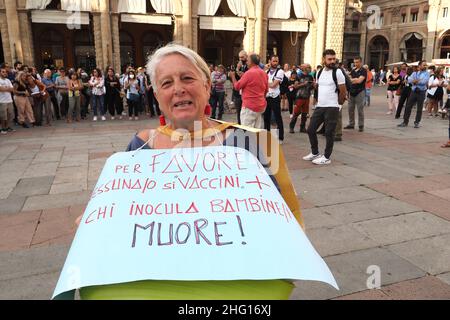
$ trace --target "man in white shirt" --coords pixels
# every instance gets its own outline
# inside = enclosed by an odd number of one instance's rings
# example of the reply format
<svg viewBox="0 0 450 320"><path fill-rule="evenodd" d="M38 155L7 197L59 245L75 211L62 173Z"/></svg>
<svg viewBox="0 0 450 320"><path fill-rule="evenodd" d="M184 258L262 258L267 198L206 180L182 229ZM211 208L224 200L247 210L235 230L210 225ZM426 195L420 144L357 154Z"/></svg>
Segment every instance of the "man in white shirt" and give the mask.
<svg viewBox="0 0 450 320"><path fill-rule="evenodd" d="M311 146L311 153L302 158L307 161L311 161L315 164L320 165L331 164L330 157L333 149L335 132L336 127L340 110L346 98L347 92L345 84L345 77L341 70L336 67L336 54L334 50L328 49L323 52L323 62L324 68L316 74L316 88L318 91L316 108L310 120L309 126L307 130ZM319 154L317 134L317 130L323 122L325 127L326 145L324 155Z"/></svg>
<svg viewBox="0 0 450 320"><path fill-rule="evenodd" d="M8 72L5 66L1 66L0 69L0 111L1 129L0 134L7 134L8 132L15 131L11 128L10 124L14 117L13 101L11 94L13 91L13 86L8 78Z"/></svg>
<svg viewBox="0 0 450 320"><path fill-rule="evenodd" d="M270 67L267 72L268 76L268 84L269 90L266 96L267 105L266 109L264 113L264 121L265 129L269 131L271 130L271 116L273 111L279 132L278 133L278 137L281 144L284 139L284 128L281 113L281 98L280 85L283 80L284 76L284 71L278 67L279 63L279 59L277 55L273 55L270 59Z"/></svg>

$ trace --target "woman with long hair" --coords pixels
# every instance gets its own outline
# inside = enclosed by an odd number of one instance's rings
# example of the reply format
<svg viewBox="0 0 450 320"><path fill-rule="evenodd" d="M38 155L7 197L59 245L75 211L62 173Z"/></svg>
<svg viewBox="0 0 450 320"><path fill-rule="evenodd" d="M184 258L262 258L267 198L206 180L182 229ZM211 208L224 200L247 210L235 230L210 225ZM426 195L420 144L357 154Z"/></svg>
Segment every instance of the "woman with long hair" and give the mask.
<svg viewBox="0 0 450 320"><path fill-rule="evenodd" d="M447 86L444 76L444 70L441 66L435 70L435 74L431 76L428 84L428 88L427 94L428 100L427 111L429 112L429 116L433 116L438 117L438 103L442 100L444 92L443 88Z"/></svg>
<svg viewBox="0 0 450 320"><path fill-rule="evenodd" d="M26 74L26 80L27 88L30 94L35 121L35 126L42 126L43 105L45 101L49 96L47 92L44 84L40 81L34 78L31 74Z"/></svg>
<svg viewBox="0 0 450 320"><path fill-rule="evenodd" d="M68 115L66 121L71 124L73 115L75 112L75 119L77 122L80 121L81 113L81 90L83 89L83 85L76 72L69 73L68 91L69 103Z"/></svg>
<svg viewBox="0 0 450 320"><path fill-rule="evenodd" d="M388 86L387 90L388 102L389 109L387 113L389 115L396 113L399 101L399 95L397 91L399 90L401 84L402 78L399 73L399 68L396 66L394 66L392 74L390 74L387 82Z"/></svg>
<svg viewBox="0 0 450 320"><path fill-rule="evenodd" d="M29 128L29 125L24 121L26 120L34 127L35 120L33 111L32 106L29 99L30 93L28 89L28 85L26 79L27 76L25 72L19 71L16 77L16 81L14 85L14 100L17 108L18 114L18 123L25 128Z"/></svg>
<svg viewBox="0 0 450 320"><path fill-rule="evenodd" d="M106 90L105 101L109 112L111 116L111 120L114 120L116 113L119 117L119 119L122 119L123 106L121 102L120 92L121 88L120 82L118 77L116 76L113 68L109 67L107 70L107 74L105 80L105 86Z"/></svg>
<svg viewBox="0 0 450 320"><path fill-rule="evenodd" d="M106 120L105 116L104 99L105 94L104 79L102 76L102 72L98 67L92 71L92 76L89 82L91 89L92 94L91 97L91 105L93 109L94 114L93 121L97 121L98 107L100 112L101 118L104 122Z"/></svg>

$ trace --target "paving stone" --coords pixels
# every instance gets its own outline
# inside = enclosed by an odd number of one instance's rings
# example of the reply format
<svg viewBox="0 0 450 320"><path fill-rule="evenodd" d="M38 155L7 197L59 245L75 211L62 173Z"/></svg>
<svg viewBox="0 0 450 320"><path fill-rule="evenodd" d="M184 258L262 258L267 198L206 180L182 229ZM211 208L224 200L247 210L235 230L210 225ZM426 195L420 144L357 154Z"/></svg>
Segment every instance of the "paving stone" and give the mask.
<svg viewBox="0 0 450 320"><path fill-rule="evenodd" d="M348 295L343 296L333 299L334 300L393 300L389 296L384 293L381 289L369 289L371 290L367 290L360 292Z"/></svg>
<svg viewBox="0 0 450 320"><path fill-rule="evenodd" d="M30 165L22 176L24 178L29 178L45 176L53 176L57 173L56 172L59 162L49 162L45 163L39 163Z"/></svg>
<svg viewBox="0 0 450 320"><path fill-rule="evenodd" d="M432 191L428 191L426 192L436 196L444 199L450 202L450 188L446 189Z"/></svg>
<svg viewBox="0 0 450 320"><path fill-rule="evenodd" d="M357 186L351 187L337 189L333 189L333 192L327 192L326 194L318 192L305 194L302 196L307 200L312 202L318 206L323 206L357 201L374 199L384 197L384 195L382 194L361 186Z"/></svg>
<svg viewBox="0 0 450 320"><path fill-rule="evenodd" d="M373 272L366 273L369 266L379 266L381 274L380 280L382 286L406 280L418 278L425 275L424 271L386 249L380 248L365 249L367 250L356 251L325 258L327 264L334 275L340 289L340 292L328 285L323 283L312 281L295 281L296 288L292 294L291 299L305 300L318 299L329 299L362 291L368 289L367 282L371 283L369 277L373 276Z"/></svg>
<svg viewBox="0 0 450 320"><path fill-rule="evenodd" d="M38 225L31 245L54 244L70 244L73 238L77 228L75 224L75 221L78 216L78 211L69 211L69 206L64 208L50 209L43 210L41 216L39 225Z"/></svg>
<svg viewBox="0 0 450 320"><path fill-rule="evenodd" d="M416 212L392 217L388 217L361 222L352 224L353 227L378 243L384 245L392 244L417 239L448 233L450 232L450 223L429 213L423 212Z"/></svg>
<svg viewBox="0 0 450 320"><path fill-rule="evenodd" d="M0 280L16 279L28 276L61 271L69 250L69 246L65 245L51 245L53 246L39 247L16 251L0 252L0 270L3 270L0 274Z"/></svg>
<svg viewBox="0 0 450 320"><path fill-rule="evenodd" d="M370 200L366 200L354 202L321 207L321 209L330 214L334 219L343 223L348 223L374 219L406 213L416 212L420 211L420 208L411 205L400 201L391 197L384 197Z"/></svg>
<svg viewBox="0 0 450 320"><path fill-rule="evenodd" d="M70 167L58 168L56 172L55 178L53 183L55 184L70 183L86 183L87 181L87 176L88 170L87 166L79 166L77 167Z"/></svg>
<svg viewBox="0 0 450 320"><path fill-rule="evenodd" d="M0 215L0 251L4 251L15 250L23 248L28 248L30 245L42 211L32 211L30 212L26 212L10 214L4 214Z"/></svg>
<svg viewBox="0 0 450 320"><path fill-rule="evenodd" d="M450 271L450 233L444 235L410 241L390 246L387 248L398 255L424 270L430 274L435 275Z"/></svg>
<svg viewBox="0 0 450 320"><path fill-rule="evenodd" d="M416 193L422 191L437 190L442 189L442 185L439 182L424 178L413 178L413 179L397 181L393 181L385 183L373 184L368 185L368 187L376 191L389 195L396 197L406 194L411 194Z"/></svg>
<svg viewBox="0 0 450 320"><path fill-rule="evenodd" d="M53 182L54 176L41 176L43 177L25 178L20 179L16 186L11 194L11 196L23 197L35 195L48 194L51 186Z"/></svg>
<svg viewBox="0 0 450 320"><path fill-rule="evenodd" d="M46 151L40 150L42 151L38 152L34 158L32 164L39 163L45 162L43 163L50 162L59 162L61 158L62 154L62 151Z"/></svg>
<svg viewBox="0 0 450 320"><path fill-rule="evenodd" d="M39 150L40 148L29 149L25 147L22 144L21 148L15 151L9 155L8 160L20 160L33 159Z"/></svg>
<svg viewBox="0 0 450 320"><path fill-rule="evenodd" d="M7 290L0 290L0 300L49 300L52 296L58 280L59 279L60 271L56 272L39 274L6 280L0 280L0 288L7 288Z"/></svg>
<svg viewBox="0 0 450 320"><path fill-rule="evenodd" d="M306 232L309 239L315 248L322 257L339 254L352 251L375 247L377 243L349 226L343 225L337 227L327 228L306 229Z"/></svg>
<svg viewBox="0 0 450 320"><path fill-rule="evenodd" d="M442 218L450 222L450 210L447 208L450 208L450 201L445 200L440 197L435 196L428 193L422 192L411 194L398 196L397 198L402 201L411 204L420 208L425 211L431 212L437 216Z"/></svg>
<svg viewBox="0 0 450 320"><path fill-rule="evenodd" d="M87 204L90 198L91 192L86 191L79 192L67 193L62 196L58 194L34 196L27 198L23 208L24 211L33 210L50 209L52 208L83 204Z"/></svg>
<svg viewBox="0 0 450 320"><path fill-rule="evenodd" d="M394 299L408 300L425 299L442 300L446 300L450 299L450 286L437 278L433 276L427 276L421 278L402 282L393 284L382 288L382 291L390 297Z"/></svg>
<svg viewBox="0 0 450 320"><path fill-rule="evenodd" d="M1 200L0 201L0 217L2 214L15 213L19 212L23 209L24 203L26 199L25 197L9 197L9 198Z"/></svg>
<svg viewBox="0 0 450 320"><path fill-rule="evenodd" d="M312 208L310 209L303 209L302 212L307 233L310 229L321 228L328 228L337 226L343 224L336 220L329 214L325 212L320 208Z"/></svg>
<svg viewBox="0 0 450 320"><path fill-rule="evenodd" d="M359 169L346 165L340 166L334 166L330 168L330 171L335 173L341 176L346 179L350 179L359 185L365 184L364 185L383 182L387 181L386 179Z"/></svg>
<svg viewBox="0 0 450 320"><path fill-rule="evenodd" d="M444 274L437 275L437 279L438 278L442 281L449 285L450 285L450 272L446 272L448 273L442 273Z"/></svg>
<svg viewBox="0 0 450 320"><path fill-rule="evenodd" d="M75 192L79 192L87 190L87 183L85 180L85 182L65 183L53 184L49 193L50 194L59 194Z"/></svg>

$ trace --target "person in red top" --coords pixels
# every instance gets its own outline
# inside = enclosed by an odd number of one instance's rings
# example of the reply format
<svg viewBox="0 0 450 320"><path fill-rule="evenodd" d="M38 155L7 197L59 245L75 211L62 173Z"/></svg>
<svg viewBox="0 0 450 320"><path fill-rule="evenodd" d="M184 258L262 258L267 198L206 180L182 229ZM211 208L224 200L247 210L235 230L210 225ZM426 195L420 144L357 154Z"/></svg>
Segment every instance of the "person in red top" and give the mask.
<svg viewBox="0 0 450 320"><path fill-rule="evenodd" d="M371 90L373 86L373 76L372 72L369 69L368 65L363 65L364 69L366 69L367 73L366 83L365 88L366 93L365 97L365 101L364 105L366 106L370 106L370 102Z"/></svg>
<svg viewBox="0 0 450 320"><path fill-rule="evenodd" d="M262 118L262 114L266 108L266 95L268 91L268 76L259 66L260 60L257 54L250 54L248 62L248 71L242 75L241 79L237 81L235 76L235 72L230 72L230 76L235 90L242 90L242 96L241 123L246 126L257 128L262 128L263 123Z"/></svg>

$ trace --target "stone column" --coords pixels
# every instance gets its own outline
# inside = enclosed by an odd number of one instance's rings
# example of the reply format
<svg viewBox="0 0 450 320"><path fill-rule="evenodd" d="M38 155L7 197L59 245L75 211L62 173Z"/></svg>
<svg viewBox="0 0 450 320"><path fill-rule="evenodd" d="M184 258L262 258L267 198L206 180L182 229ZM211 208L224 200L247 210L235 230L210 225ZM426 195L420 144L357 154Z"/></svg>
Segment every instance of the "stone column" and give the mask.
<svg viewBox="0 0 450 320"><path fill-rule="evenodd" d="M8 31L9 45L12 58L12 63L17 60L24 62L24 58L22 45L22 41L20 36L19 19L17 10L16 1L12 0L13 1L5 1L5 11L7 19Z"/></svg>
<svg viewBox="0 0 450 320"><path fill-rule="evenodd" d="M359 49L360 54L363 59L365 64L369 64L368 63L369 58L366 51L367 50L367 46L368 44L366 43L367 39L367 22L364 17L364 19L361 22L361 28L360 47L360 51Z"/></svg>
<svg viewBox="0 0 450 320"><path fill-rule="evenodd" d="M20 28L20 38L21 40L23 57L21 61L26 64L30 66L35 66L34 55L34 50L31 18L29 17L27 9L19 12Z"/></svg>
<svg viewBox="0 0 450 320"><path fill-rule="evenodd" d="M397 23L393 23L391 26L390 35L390 42L391 42L389 46L389 60L385 63L392 63L397 62L401 60L401 56L399 48L399 43L400 39L398 39L398 32L399 32Z"/></svg>
<svg viewBox="0 0 450 320"><path fill-rule="evenodd" d="M191 0L182 0L182 23L183 45L190 48L193 48L192 33L192 13Z"/></svg>
<svg viewBox="0 0 450 320"><path fill-rule="evenodd" d="M334 0L328 1L327 22L326 27L326 48L335 50L337 58L342 61L343 43L344 30L345 16L346 4L346 0Z"/></svg>
<svg viewBox="0 0 450 320"><path fill-rule="evenodd" d="M255 53L261 55L261 58L266 58L262 56L262 46L263 30L264 32L263 25L264 1L262 0L256 0L255 3L256 18L255 25L254 40L255 38L254 45L254 49Z"/></svg>
<svg viewBox="0 0 450 320"><path fill-rule="evenodd" d="M327 8L328 0L320 0L322 1L318 1L318 19L317 26L316 47L315 58L316 64L317 64L321 63L322 59L322 54L325 48L325 36L327 20Z"/></svg>
<svg viewBox="0 0 450 320"><path fill-rule="evenodd" d="M199 20L198 15L197 17L195 13L195 17L194 15L191 20L192 22L192 49L197 52L198 52L198 28Z"/></svg>
<svg viewBox="0 0 450 320"><path fill-rule="evenodd" d="M94 38L94 42L96 57L96 64L97 68L103 69L105 67L105 63L103 59L103 47L101 33L101 21L100 14L98 14L94 13L92 21L93 25Z"/></svg>
<svg viewBox="0 0 450 320"><path fill-rule="evenodd" d="M304 57L303 62L311 64L314 69L317 64L321 63L321 60L317 60L316 54L316 50L317 44L316 46L317 36L317 23L315 22L310 22L308 35L307 33L304 44Z"/></svg>
<svg viewBox="0 0 450 320"><path fill-rule="evenodd" d="M173 37L173 41L179 44L183 44L183 28L182 23L183 25L182 16L183 15L175 15L174 18L174 26Z"/></svg>
<svg viewBox="0 0 450 320"><path fill-rule="evenodd" d="M102 58L103 62L102 69L106 68L107 65L113 65L112 52L113 49L112 44L112 25L110 17L109 1L99 1L100 21L101 38L102 52Z"/></svg>
<svg viewBox="0 0 450 320"><path fill-rule="evenodd" d="M246 31L245 35L243 39L243 47L244 49L247 53L255 51L255 46L254 48L255 40L255 27L256 23L255 18L251 17L246 17Z"/></svg>
<svg viewBox="0 0 450 320"><path fill-rule="evenodd" d="M111 27L112 38L113 56L112 58L114 69L117 73L121 74L121 69L120 48L120 41L119 20L119 14L113 14L111 18L111 23L112 29Z"/></svg>
<svg viewBox="0 0 450 320"><path fill-rule="evenodd" d="M435 42L436 35L438 30L436 29L438 28L437 24L440 17L439 14L439 1L435 0L429 0L429 11L427 25L428 32L426 46L426 50L425 55L423 58L430 62L434 58L440 56L437 46Z"/></svg>
<svg viewBox="0 0 450 320"><path fill-rule="evenodd" d="M0 13L0 29L2 41L3 49L4 56L5 62L9 62L10 64L14 63L11 50L9 38L8 27L7 21L5 13Z"/></svg>

